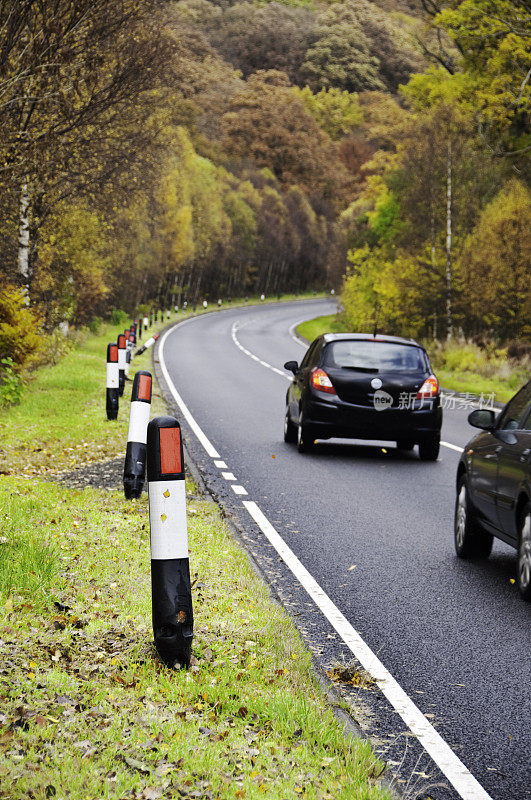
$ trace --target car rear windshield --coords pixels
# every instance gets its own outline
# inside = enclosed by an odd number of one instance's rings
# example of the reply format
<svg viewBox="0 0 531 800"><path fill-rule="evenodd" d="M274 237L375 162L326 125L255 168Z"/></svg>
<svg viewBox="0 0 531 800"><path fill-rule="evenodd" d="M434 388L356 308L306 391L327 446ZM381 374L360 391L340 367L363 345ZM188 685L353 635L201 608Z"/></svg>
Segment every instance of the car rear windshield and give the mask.
<svg viewBox="0 0 531 800"><path fill-rule="evenodd" d="M424 351L416 346L390 342L362 340L346 340L329 343L325 349L324 358L324 365L374 372L390 372L425 371L427 367Z"/></svg>

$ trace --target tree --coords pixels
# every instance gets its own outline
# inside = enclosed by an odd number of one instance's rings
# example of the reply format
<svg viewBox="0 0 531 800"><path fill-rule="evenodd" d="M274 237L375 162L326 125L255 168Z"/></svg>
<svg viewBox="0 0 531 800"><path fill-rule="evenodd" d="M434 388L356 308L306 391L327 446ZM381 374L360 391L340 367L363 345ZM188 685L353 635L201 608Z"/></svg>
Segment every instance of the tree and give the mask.
<svg viewBox="0 0 531 800"><path fill-rule="evenodd" d="M531 250L531 233L528 222L531 214L531 192L520 180L512 179L484 209L476 226L465 242L459 258L459 266L463 289L463 302L469 313L469 323L475 332L481 331L486 326L502 339L531 336L531 284L529 280L529 254Z"/></svg>
<svg viewBox="0 0 531 800"><path fill-rule="evenodd" d="M314 95L307 85L302 90L295 86L293 90L302 101L306 109L314 118L322 129L334 140L340 139L360 126L363 118L357 95L335 88L321 90Z"/></svg>
<svg viewBox="0 0 531 800"><path fill-rule="evenodd" d="M300 70L300 79L307 82L313 92L325 88L335 87L351 92L380 89L384 87L378 73L379 60L371 54L369 42L361 29L350 24L343 23L321 28L312 38Z"/></svg>
<svg viewBox="0 0 531 800"><path fill-rule="evenodd" d="M233 97L230 111L224 117L227 153L235 156L253 159L257 165L271 168L282 185L299 184L310 197L321 197L333 207L340 203L347 184L347 175L338 159L336 150L329 138L319 127L314 119L306 110L302 102L290 89L286 76L277 72L259 72L249 78L246 88Z"/></svg>

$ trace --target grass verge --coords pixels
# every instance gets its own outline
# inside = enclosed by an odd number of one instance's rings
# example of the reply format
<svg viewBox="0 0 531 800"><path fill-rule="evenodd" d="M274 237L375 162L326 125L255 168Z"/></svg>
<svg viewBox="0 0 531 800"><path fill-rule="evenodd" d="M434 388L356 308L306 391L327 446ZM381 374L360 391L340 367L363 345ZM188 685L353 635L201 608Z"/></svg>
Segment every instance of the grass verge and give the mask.
<svg viewBox="0 0 531 800"><path fill-rule="evenodd" d="M3 421L3 446L12 454L25 443L28 455L10 466L12 474L0 476L0 653L0 799L47 798L196 798L232 800L239 798L357 798L365 800L388 797L377 781L383 768L366 741L347 739L316 684L309 655L288 616L269 597L267 589L250 568L244 552L233 542L216 506L198 497L192 483L187 484L195 617L194 664L188 672L174 672L161 664L152 647L148 509L146 497L127 503L119 491L76 490L26 473L76 466L85 459L101 460L125 449L126 411L121 411L118 424L104 422L101 368L109 330L82 345L67 369L69 357L33 382L20 406L9 411ZM39 414L39 440L47 446L46 462L29 445L34 413ZM91 445L76 450L75 430ZM62 392L61 408L56 409L58 389Z"/></svg>
<svg viewBox="0 0 531 800"><path fill-rule="evenodd" d="M449 343L431 342L425 343L433 367L441 385L447 390L479 396L483 395L486 399L493 395L496 401L506 403L529 378L529 364L524 359L520 362L508 360L505 348L484 350L473 344L453 341ZM296 331L310 342L321 334L329 332L348 332L348 328L341 315L321 316L300 324Z"/></svg>

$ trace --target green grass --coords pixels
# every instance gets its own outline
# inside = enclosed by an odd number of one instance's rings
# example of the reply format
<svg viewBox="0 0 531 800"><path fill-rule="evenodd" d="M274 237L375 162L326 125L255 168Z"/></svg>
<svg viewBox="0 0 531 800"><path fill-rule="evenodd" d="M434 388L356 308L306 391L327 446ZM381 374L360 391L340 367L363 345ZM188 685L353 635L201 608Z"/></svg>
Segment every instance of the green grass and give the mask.
<svg viewBox="0 0 531 800"><path fill-rule="evenodd" d="M323 333L347 332L347 328L339 315L330 315L320 316L302 323L296 329L299 335L305 338L310 342Z"/></svg>
<svg viewBox="0 0 531 800"><path fill-rule="evenodd" d="M3 659L0 680L0 800L59 798L202 798L212 800L307 798L311 800L375 800L389 797L377 780L383 768L366 741L347 738L316 683L309 654L288 615L269 598L268 590L250 567L246 555L232 539L216 505L199 497L193 484L187 482L190 555L195 620L192 669L177 673L161 664L152 645L148 499L126 503L120 491L78 490L42 479L40 471L52 473L85 460L100 460L124 451L128 406L124 402L118 423L105 422L102 368L109 329L86 341L77 351L35 377L21 405L8 411L2 422L3 450L21 457L9 462L12 474L0 476L0 639ZM46 460L31 444L45 444ZM148 353L134 367L148 366ZM156 399L154 411L162 410L161 400Z"/></svg>
<svg viewBox="0 0 531 800"><path fill-rule="evenodd" d="M508 363L504 348L485 352L475 345L453 341L449 344L436 342L426 343L431 362L440 383L447 390L487 397L493 395L496 401L506 403L529 378L529 369L525 362L520 363ZM348 328L341 315L331 315L318 317L302 323L297 328L297 332L310 342L321 334L329 332L348 332Z"/></svg>

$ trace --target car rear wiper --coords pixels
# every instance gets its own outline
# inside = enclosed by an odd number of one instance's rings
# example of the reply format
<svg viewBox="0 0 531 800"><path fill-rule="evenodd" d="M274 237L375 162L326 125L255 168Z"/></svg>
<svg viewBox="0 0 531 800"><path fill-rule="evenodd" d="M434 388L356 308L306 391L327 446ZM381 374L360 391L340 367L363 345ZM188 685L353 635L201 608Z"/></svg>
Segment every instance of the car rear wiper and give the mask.
<svg viewBox="0 0 531 800"><path fill-rule="evenodd" d="M351 370L358 371L366 373L378 373L380 369L376 368L359 366L352 366L342 365L341 368Z"/></svg>

